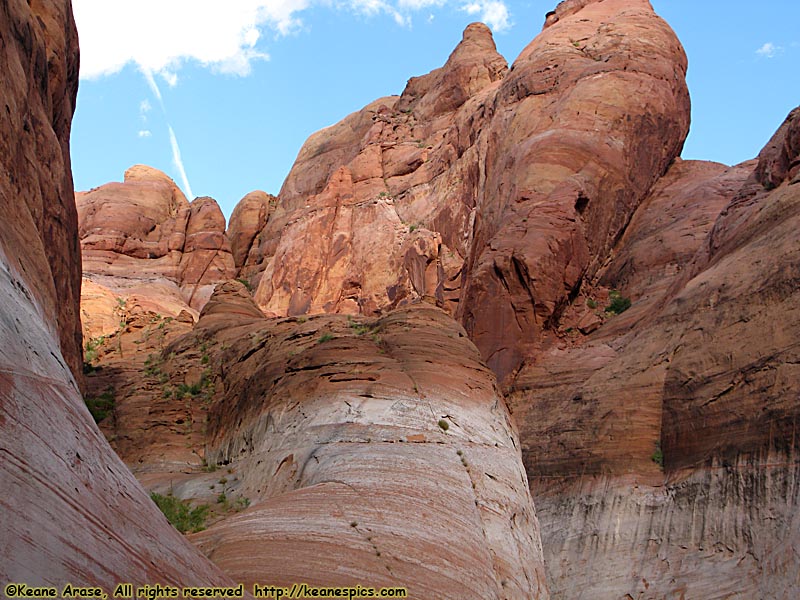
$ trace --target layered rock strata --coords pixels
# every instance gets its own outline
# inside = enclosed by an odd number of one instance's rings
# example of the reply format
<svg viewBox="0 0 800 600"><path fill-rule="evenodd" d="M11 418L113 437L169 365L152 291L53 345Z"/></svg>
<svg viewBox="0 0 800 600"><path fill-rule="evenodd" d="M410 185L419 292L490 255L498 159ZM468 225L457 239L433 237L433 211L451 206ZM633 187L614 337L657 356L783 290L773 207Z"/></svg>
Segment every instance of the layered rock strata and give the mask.
<svg viewBox="0 0 800 600"><path fill-rule="evenodd" d="M460 326L438 308L418 303L373 319L332 316L266 319L241 282L222 283L204 308L197 324L136 317L105 341L89 384L94 393L113 387L117 406L101 425L124 460L148 488L211 506L207 530L192 538L208 556L236 581L289 586L300 581L319 586L407 586L412 597L432 595L438 598L546 598L538 526L519 452L519 441L493 376Z"/></svg>
<svg viewBox="0 0 800 600"><path fill-rule="evenodd" d="M492 375L461 328L439 309L424 305L408 306L375 320L322 316L306 320L265 320L239 283L219 287L185 344L206 343L222 352L213 360L221 368L221 394L210 410L206 461L210 464L237 464L238 492L251 500L250 508L193 537L206 554L235 579L250 582L265 578L285 586L302 579L316 585L352 585L369 580L373 586L408 586L411 597L464 598L547 598L541 562L538 527L518 449L518 439ZM180 355L182 348L179 339L170 348Z"/></svg>
<svg viewBox="0 0 800 600"><path fill-rule="evenodd" d="M63 0L28 2L13 0L0 4L0 106L0 214L0 387L0 580L3 586L13 582L56 587L59 595L63 584L98 585L110 592L118 582L185 584L227 582L223 575L172 529L98 431L82 399L76 378L81 376L81 350L78 304L81 266L69 157L69 133L78 80L78 44L69 1Z"/></svg>
<svg viewBox="0 0 800 600"><path fill-rule="evenodd" d="M84 264L84 337L88 339L116 331L120 309L176 317L184 310L196 317L213 290L214 284L236 277L236 267L225 231L225 219L216 202L208 197L198 198L189 203L174 182L160 171L137 164L128 170L122 183L109 183L77 196L79 231ZM110 313L107 299L113 296L118 305L112 304Z"/></svg>
<svg viewBox="0 0 800 600"><path fill-rule="evenodd" d="M677 163L635 216L602 280L633 299L633 306L588 336L557 343L517 376L509 402L520 425L524 456L540 517L550 586L555 597L625 597L789 598L798 595L798 470L796 429L800 375L793 332L798 329L797 284L798 247L796 242L800 197L793 183L796 160L795 111L755 162L728 169L701 163ZM720 210L712 225L707 217Z"/></svg>

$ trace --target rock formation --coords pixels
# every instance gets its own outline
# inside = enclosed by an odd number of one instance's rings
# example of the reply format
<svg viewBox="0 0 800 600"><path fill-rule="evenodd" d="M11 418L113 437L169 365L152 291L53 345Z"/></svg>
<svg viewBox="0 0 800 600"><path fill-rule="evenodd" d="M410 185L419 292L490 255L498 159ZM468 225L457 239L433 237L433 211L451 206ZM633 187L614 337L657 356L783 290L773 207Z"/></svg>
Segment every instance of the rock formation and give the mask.
<svg viewBox="0 0 800 600"><path fill-rule="evenodd" d="M593 277L651 186L679 153L688 128L689 100L684 80L686 58L674 34L645 1L607 0L560 8L558 20L530 43L508 72L485 25L468 26L462 41L441 69L410 80L401 96L381 99L307 140L282 189L275 210L260 235L261 275L252 275L258 303L269 315L294 315L327 312L371 315L417 298L432 297L458 317L499 377L505 380L536 347L543 331L556 328L559 318L584 281Z"/></svg>
<svg viewBox="0 0 800 600"><path fill-rule="evenodd" d="M30 2L11 0L0 5L0 106L0 164L3 174L0 184L0 371L0 579L4 590L7 583L61 586L66 583L103 586L109 593L118 582L179 584L225 582L223 575L172 529L98 431L87 410L78 387L81 375L81 350L78 303L81 265L69 156L69 134L78 81L77 36L68 0Z"/></svg>
<svg viewBox="0 0 800 600"><path fill-rule="evenodd" d="M546 28L522 53L497 92L486 157L484 189L458 313L467 330L501 380L518 367L545 330L553 328L570 299L576 295L584 281L592 278L625 228L636 207L681 149L689 124L689 98L684 79L687 60L672 30L652 12L649 2L608 1L579 3L586 6L561 13L558 22Z"/></svg>
<svg viewBox="0 0 800 600"><path fill-rule="evenodd" d="M77 195L77 222L70 201L68 138L77 60L67 3L12 3L2 9L3 39L15 40L4 60L3 165L10 178L0 188L12 227L1 227L0 338L0 426L8 459L0 468L4 491L1 531L15 542L1 575L31 581L78 579L107 585L113 578L199 582L223 578L168 527L102 439L78 400L77 286L77 237L83 253L83 306L89 399L110 392L116 404L99 426L146 488L209 505L208 529L189 538L231 577L246 583L406 586L415 598L796 598L800 593L797 447L799 331L800 109L793 111L756 160L733 166L678 159L689 121L685 55L673 33L644 0L567 0L546 16L544 30L508 69L485 25L471 24L443 67L409 82L401 95L380 99L308 139L277 198L254 191L237 205L228 228L210 197L188 202L167 175L140 165L127 170L124 180ZM84 567L71 559L76 544L95 558ZM74 489L87 490L88 500L71 501Z"/></svg>
<svg viewBox="0 0 800 600"><path fill-rule="evenodd" d="M92 297L112 295L124 304L112 309L124 308L128 311L150 311L167 316L177 316L184 310L196 317L217 283L235 277L236 269L225 230L225 220L216 202L206 196L189 203L174 182L160 171L141 165L137 165L126 171L123 183L109 183L77 196L79 231L84 263L84 289ZM105 323L118 321L108 310L108 303L99 303L84 312L84 333L87 338L98 332L111 333L100 321ZM106 291L98 293L98 286Z"/></svg>
<svg viewBox="0 0 800 600"><path fill-rule="evenodd" d="M618 597L791 598L799 594L796 512L800 498L796 428L800 382L795 336L798 327L797 280L800 193L792 183L797 157L794 111L758 159L730 169L707 163L676 163L635 215L600 282L634 299L632 309L611 319L591 335L559 341L521 370L509 400L521 431L523 454L540 516L549 582L554 597Z"/></svg>
<svg viewBox="0 0 800 600"><path fill-rule="evenodd" d="M209 529L192 537L202 550L230 576L248 586L260 582L289 586L300 581L319 586L407 586L411 596L432 595L438 598L547 598L538 527L515 431L493 376L461 328L442 310L424 303L408 306L376 319L331 316L267 319L239 281L219 285L196 324L156 318L132 317L102 345L97 370L87 376L92 395L111 388L116 399L113 414L100 423L119 454L148 488L210 506Z"/></svg>
<svg viewBox="0 0 800 600"><path fill-rule="evenodd" d="M230 242L234 261L241 277L250 277L254 268L263 260L260 255L261 247L260 241L257 237L264 228L277 200L274 196L260 191L256 191L248 194L237 204L231 216L226 234Z"/></svg>
<svg viewBox="0 0 800 600"><path fill-rule="evenodd" d="M195 536L196 543L234 579L251 582L266 578L282 586L302 580L318 585L354 585L368 580L374 586L407 586L411 597L464 598L546 598L536 520L519 454L517 437L491 374L461 328L441 310L423 304L396 310L375 321L322 316L305 321L264 319L240 283L221 285L185 344L192 347L201 339L211 350L226 347L211 361L222 369L222 400L213 404L208 426L207 463L238 466L238 490L252 501L248 509ZM179 355L183 349L180 339L170 347Z"/></svg>

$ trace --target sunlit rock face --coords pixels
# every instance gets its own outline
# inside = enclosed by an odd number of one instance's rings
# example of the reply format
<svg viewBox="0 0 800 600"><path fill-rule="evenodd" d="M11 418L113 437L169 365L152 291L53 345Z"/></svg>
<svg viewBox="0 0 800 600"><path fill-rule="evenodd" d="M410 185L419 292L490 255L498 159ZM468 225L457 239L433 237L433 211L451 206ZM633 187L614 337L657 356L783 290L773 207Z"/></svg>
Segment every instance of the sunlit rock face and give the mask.
<svg viewBox="0 0 800 600"><path fill-rule="evenodd" d="M553 329L582 283L594 277L646 193L680 152L689 124L689 99L685 83L686 57L673 32L644 1L627 2L608 0L561 8L558 21L535 38L508 70L485 25L471 24L443 68L410 80L401 96L380 99L337 124L313 135L300 151L252 256L262 263L249 273L259 305L271 316L336 313L372 315L418 298L433 298L460 321L502 382L537 348L543 332Z"/></svg>
<svg viewBox="0 0 800 600"><path fill-rule="evenodd" d="M236 277L236 268L225 231L225 219L216 202L208 197L198 198L189 203L172 180L160 171L140 164L127 170L123 183L109 183L89 191L77 194L77 200L84 280L103 287L127 302L129 298L144 309L175 316L183 309L195 316L209 298L215 284ZM90 323L102 312L87 309L85 320Z"/></svg>

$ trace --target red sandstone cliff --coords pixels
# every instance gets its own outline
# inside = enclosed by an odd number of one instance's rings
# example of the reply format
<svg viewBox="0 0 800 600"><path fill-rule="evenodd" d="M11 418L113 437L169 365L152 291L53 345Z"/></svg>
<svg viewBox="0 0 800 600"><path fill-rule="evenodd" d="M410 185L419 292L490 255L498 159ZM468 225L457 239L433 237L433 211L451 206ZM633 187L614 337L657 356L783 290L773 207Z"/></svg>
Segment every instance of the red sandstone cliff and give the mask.
<svg viewBox="0 0 800 600"><path fill-rule="evenodd" d="M589 336L568 332L520 371L509 399L520 428L524 457L541 520L549 583L555 597L568 597L578 592L594 597L632 596L734 598L794 598L800 590L797 574L798 502L797 424L800 375L795 337L798 327L797 290L799 191L794 184L797 168L796 110L756 160L734 167L692 162L675 164L636 214L598 283L618 289L634 301L630 310L609 320ZM602 553L577 541L592 539Z"/></svg>
<svg viewBox="0 0 800 600"><path fill-rule="evenodd" d="M426 76L411 79L401 96L381 99L308 139L282 189L276 207L259 236L258 250L248 255L262 263L247 274L258 287L255 300L270 315L294 315L327 312L369 315L423 297L433 298L461 321L497 375L504 380L537 348L543 332L556 328L561 314L582 285L602 265L644 196L680 151L689 123L689 100L684 80L686 58L671 29L653 13L650 3L609 0L560 8L558 22L546 28L523 52L508 72L485 25L472 24L444 66Z"/></svg>
<svg viewBox="0 0 800 600"><path fill-rule="evenodd" d="M443 68L410 80L401 96L380 99L307 140L277 199L255 192L240 202L227 229L211 201L188 205L164 176L148 170L79 199L85 270L95 287L84 286L86 315L96 318L90 301L102 305L111 336L102 346L90 389L115 388L118 407L101 426L147 487L213 503L219 492L252 505L237 512L221 501L211 528L192 539L227 572L249 582L263 572L287 584L304 574L325 585L367 576L445 598L454 593L450 578L466 581L483 597L526 597L591 598L795 598L800 590L796 420L800 385L797 351L798 114L794 111L756 160L735 167L676 159L689 125L685 56L674 35L644 1L568 0L547 16L545 28L508 70L485 26L471 25ZM532 504L518 484L517 437L491 376L466 334L504 384L541 524L542 556ZM239 284L225 283L206 305L212 284L236 273L255 287L254 302ZM144 272L147 293L122 288L115 275ZM632 308L616 316L604 310L616 294L632 299ZM119 203L109 214L90 210L102 200ZM207 472L219 462L224 474Z"/></svg>

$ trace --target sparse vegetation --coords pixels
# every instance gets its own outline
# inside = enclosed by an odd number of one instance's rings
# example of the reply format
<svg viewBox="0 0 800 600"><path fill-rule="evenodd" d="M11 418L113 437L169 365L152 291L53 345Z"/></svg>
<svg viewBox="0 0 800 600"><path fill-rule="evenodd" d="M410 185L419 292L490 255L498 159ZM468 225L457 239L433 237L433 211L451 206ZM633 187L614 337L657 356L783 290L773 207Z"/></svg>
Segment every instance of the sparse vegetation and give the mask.
<svg viewBox="0 0 800 600"><path fill-rule="evenodd" d="M201 381L190 385L185 383L179 384L178 388L176 393L178 398L192 397L192 398L200 394L203 388L203 382Z"/></svg>
<svg viewBox="0 0 800 600"><path fill-rule="evenodd" d="M144 363L145 368L144 372L146 376L158 377L163 374L160 367L163 363L163 359L157 354L150 354Z"/></svg>
<svg viewBox="0 0 800 600"><path fill-rule="evenodd" d="M84 364L90 364L97 360L97 355L100 348L106 340L106 336L102 335L100 337L92 338L86 342L83 348L83 356Z"/></svg>
<svg viewBox="0 0 800 600"><path fill-rule="evenodd" d="M409 232L412 233L417 229L419 228L419 225L417 224L412 224L409 228Z"/></svg>
<svg viewBox="0 0 800 600"><path fill-rule="evenodd" d="M193 507L188 500L182 500L173 496L171 492L165 496L154 492L150 496L153 501L159 508L173 526L181 533L194 532L202 531L205 527L205 522L210 509L208 505L204 504Z"/></svg>
<svg viewBox="0 0 800 600"><path fill-rule="evenodd" d="M251 283L248 279L244 278L238 278L237 281L243 284L246 289L251 293L253 292L253 287Z"/></svg>
<svg viewBox="0 0 800 600"><path fill-rule="evenodd" d="M449 430L449 423L444 419L440 419L438 422L438 426L445 432Z"/></svg>
<svg viewBox="0 0 800 600"><path fill-rule="evenodd" d="M651 457L652 461L656 463L659 467L663 468L664 464L664 457L660 442L656 442L656 447Z"/></svg>
<svg viewBox="0 0 800 600"><path fill-rule="evenodd" d="M627 310L631 305L631 301L628 297L623 297L620 292L613 290L609 293L609 305L606 307L605 312L611 314L619 314Z"/></svg>
<svg viewBox="0 0 800 600"><path fill-rule="evenodd" d="M202 462L202 470L205 472L215 472L219 468L217 464L215 463L210 463L212 464L207 463L206 459L204 458Z"/></svg>
<svg viewBox="0 0 800 600"><path fill-rule="evenodd" d="M592 298L588 298L585 304L589 307L587 308L593 309L597 308L597 301Z"/></svg>
<svg viewBox="0 0 800 600"><path fill-rule="evenodd" d="M334 339L333 335L329 333L325 333L318 339L318 343L324 343Z"/></svg>
<svg viewBox="0 0 800 600"><path fill-rule="evenodd" d="M354 331L357 335L361 336L365 334L370 331L370 327L364 324L354 321L351 316L348 319L349 325Z"/></svg>
<svg viewBox="0 0 800 600"><path fill-rule="evenodd" d="M113 390L109 389L96 397L89 397L85 399L85 402L96 423L99 423L107 417L109 413L114 410L115 400Z"/></svg>

